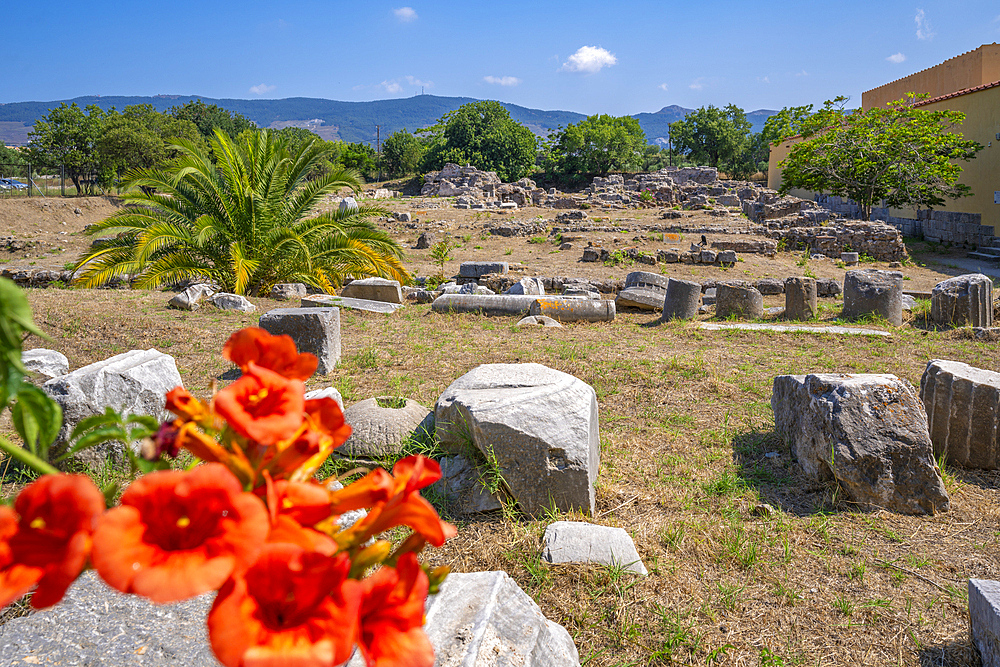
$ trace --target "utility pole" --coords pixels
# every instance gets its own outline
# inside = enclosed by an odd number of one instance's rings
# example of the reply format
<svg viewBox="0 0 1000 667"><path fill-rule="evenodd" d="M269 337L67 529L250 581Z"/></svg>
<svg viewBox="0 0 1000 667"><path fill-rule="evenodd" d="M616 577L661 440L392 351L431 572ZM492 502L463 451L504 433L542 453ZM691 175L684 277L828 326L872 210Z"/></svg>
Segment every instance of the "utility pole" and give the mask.
<svg viewBox="0 0 1000 667"><path fill-rule="evenodd" d="M377 141L377 160L379 167L379 182L383 181L382 180L382 167L381 160L380 137L380 125L376 125Z"/></svg>

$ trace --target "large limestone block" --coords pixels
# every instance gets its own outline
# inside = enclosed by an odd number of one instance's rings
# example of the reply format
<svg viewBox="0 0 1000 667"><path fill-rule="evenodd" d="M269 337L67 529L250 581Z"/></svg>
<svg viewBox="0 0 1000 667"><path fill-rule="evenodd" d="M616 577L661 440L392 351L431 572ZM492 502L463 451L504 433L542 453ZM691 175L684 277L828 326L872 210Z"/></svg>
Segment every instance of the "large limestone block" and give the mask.
<svg viewBox="0 0 1000 667"><path fill-rule="evenodd" d="M763 296L758 290L746 281L735 280L717 284L716 303L716 314L721 320L733 315L743 318L756 319L763 317Z"/></svg>
<svg viewBox="0 0 1000 667"><path fill-rule="evenodd" d="M411 399L383 396L363 400L348 407L344 412L345 421L353 428L350 438L336 451L340 454L370 458L379 458L397 455L401 452L403 444L409 438L423 438L428 436L427 428L421 429L431 413L430 409Z"/></svg>
<svg viewBox="0 0 1000 667"><path fill-rule="evenodd" d="M843 318L854 319L871 314L881 316L894 326L902 326L902 273L897 271L885 271L873 269L847 271L844 281L844 297Z"/></svg>
<svg viewBox="0 0 1000 667"><path fill-rule="evenodd" d="M556 521L547 527L544 534L542 557L547 563L598 563L611 566L617 566L644 576L648 574L632 539L624 529L581 522L567 521Z"/></svg>
<svg viewBox="0 0 1000 667"><path fill-rule="evenodd" d="M820 481L836 478L851 500L863 506L877 507L905 514L931 514L949 509L949 499L933 456L925 412L917 394L909 383L892 375L860 374L811 374L803 376L782 375L774 378L772 401L776 432L790 445L793 454L807 475Z"/></svg>
<svg viewBox="0 0 1000 667"><path fill-rule="evenodd" d="M961 362L942 360L931 360L927 365L921 380L920 393L927 415L929 432L936 457L945 454L949 462L971 468L990 469L1000 468L1000 373L973 367Z"/></svg>
<svg viewBox="0 0 1000 667"><path fill-rule="evenodd" d="M481 261L470 261L461 263L459 274L461 278L472 278L477 279L487 274L506 274L509 270L509 266L508 262L497 261L493 262Z"/></svg>
<svg viewBox="0 0 1000 667"><path fill-rule="evenodd" d="M67 373L69 369L69 363L66 356L57 351L40 348L22 351L21 360L26 370L51 378L58 377Z"/></svg>
<svg viewBox="0 0 1000 667"><path fill-rule="evenodd" d="M342 297L374 301L379 301L398 304L403 304L400 282L376 277L359 280L355 280L343 288Z"/></svg>
<svg viewBox="0 0 1000 667"><path fill-rule="evenodd" d="M336 366L341 356L341 343L340 312L338 308L320 307L316 308L290 308L274 309L260 317L259 326L273 335L287 335L292 338L298 351L314 354L318 358L317 374L327 374Z"/></svg>
<svg viewBox="0 0 1000 667"><path fill-rule="evenodd" d="M477 367L451 384L438 400L435 411L437 432L442 445L455 453L466 454L470 444L489 459L494 457L513 496L523 511L536 516L552 505L561 510L579 509L592 515L594 508L594 488L599 466L599 427L597 399L593 388L575 377L539 364L490 364Z"/></svg>
<svg viewBox="0 0 1000 667"><path fill-rule="evenodd" d="M991 327L993 322L993 284L990 278L981 274L968 274L959 276L937 283L932 291L931 302L931 316L934 321L941 324L955 326Z"/></svg>
<svg viewBox="0 0 1000 667"><path fill-rule="evenodd" d="M650 289L635 287L629 287L622 290L616 297L615 302L616 308L635 308L645 310L658 310L662 309L666 292L658 289Z"/></svg>
<svg viewBox="0 0 1000 667"><path fill-rule="evenodd" d="M173 358L154 349L129 351L89 365L48 381L41 388L61 406L63 413L63 426L57 439L57 445L64 443L75 426L84 418L104 412L108 406L122 413L151 415L161 420L167 419L170 415L165 409L165 394L182 382ZM123 453L121 442L109 444L84 451L81 456L84 461L91 464L103 464L108 453L118 457Z"/></svg>
<svg viewBox="0 0 1000 667"><path fill-rule="evenodd" d="M1000 582L990 580L970 579L968 585L968 594L971 638L980 655L981 663L984 667L994 667L1000 664Z"/></svg>

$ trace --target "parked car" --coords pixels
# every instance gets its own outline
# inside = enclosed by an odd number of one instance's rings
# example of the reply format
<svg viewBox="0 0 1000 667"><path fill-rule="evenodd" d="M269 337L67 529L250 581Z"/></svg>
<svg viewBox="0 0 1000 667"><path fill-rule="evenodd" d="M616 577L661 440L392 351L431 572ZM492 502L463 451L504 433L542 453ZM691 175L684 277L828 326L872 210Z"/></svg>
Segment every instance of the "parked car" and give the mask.
<svg viewBox="0 0 1000 667"><path fill-rule="evenodd" d="M14 189L16 190L27 189L27 185L15 179L6 179L0 178L0 189Z"/></svg>

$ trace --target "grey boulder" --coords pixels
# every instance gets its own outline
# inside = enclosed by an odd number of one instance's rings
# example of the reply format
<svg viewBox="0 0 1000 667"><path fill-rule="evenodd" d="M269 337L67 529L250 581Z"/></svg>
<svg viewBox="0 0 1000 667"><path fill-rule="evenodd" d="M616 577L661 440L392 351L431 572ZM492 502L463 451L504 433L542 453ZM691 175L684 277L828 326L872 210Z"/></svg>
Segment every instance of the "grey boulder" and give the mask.
<svg viewBox="0 0 1000 667"><path fill-rule="evenodd" d="M68 373L69 363L66 356L56 351L42 348L38 348L30 350L22 351L21 360L26 370L51 378L55 378Z"/></svg>
<svg viewBox="0 0 1000 667"><path fill-rule="evenodd" d="M598 525L584 522L558 521L547 526L544 534L542 557L547 563L594 563L622 567L627 570L644 576L648 573L635 547L633 540L624 529Z"/></svg>
<svg viewBox="0 0 1000 667"><path fill-rule="evenodd" d="M774 379L771 403L774 414L776 432L784 439L807 476L819 481L835 479L853 501L864 507L882 508L904 514L932 514L949 509L949 499L935 461L923 405L910 384L892 375L858 374L812 374L803 376L781 375Z"/></svg>
<svg viewBox="0 0 1000 667"><path fill-rule="evenodd" d="M221 310L236 311L247 313L252 313L256 311L256 306L245 297L241 295L220 292L211 296L209 300L215 307Z"/></svg>
<svg viewBox="0 0 1000 667"><path fill-rule="evenodd" d="M502 501L487 488L487 471L482 470L463 455L443 456L439 461L442 477L431 487L448 501L451 511L464 515L494 511L502 508Z"/></svg>
<svg viewBox="0 0 1000 667"><path fill-rule="evenodd" d="M293 340L298 351L315 355L318 363L316 372L322 375L330 372L340 360L341 350L340 312L338 308L319 307L315 308L306 308L284 308L271 310L259 318L259 326L273 335L287 335Z"/></svg>
<svg viewBox="0 0 1000 667"><path fill-rule="evenodd" d="M281 283L274 285L270 291L269 295L271 299L284 301L291 300L300 299L308 295L308 289L306 285L302 283Z"/></svg>
<svg viewBox="0 0 1000 667"><path fill-rule="evenodd" d="M341 454L370 458L379 458L399 455L407 438L426 438L432 429L428 427L426 422L431 413L430 409L413 400L382 396L363 400L348 407L344 412L345 420L352 428L352 436L336 451ZM397 407L394 403L402 401L402 405Z"/></svg>
<svg viewBox="0 0 1000 667"><path fill-rule="evenodd" d="M545 291L543 283L540 278L532 277L530 278L523 278L509 288L505 293L512 295L544 295Z"/></svg>
<svg viewBox="0 0 1000 667"><path fill-rule="evenodd" d="M357 211L359 207L356 200L352 197L346 197L340 201L338 208L338 213L348 213L352 211Z"/></svg>
<svg viewBox="0 0 1000 667"><path fill-rule="evenodd" d="M536 516L552 506L565 512L575 508L592 515L595 501L594 485L599 467L599 425L596 393L590 385L568 374L537 364L490 364L477 367L451 384L438 399L435 412L437 431L442 446L451 452L468 456L471 449L488 460L494 460L513 498L526 513Z"/></svg>

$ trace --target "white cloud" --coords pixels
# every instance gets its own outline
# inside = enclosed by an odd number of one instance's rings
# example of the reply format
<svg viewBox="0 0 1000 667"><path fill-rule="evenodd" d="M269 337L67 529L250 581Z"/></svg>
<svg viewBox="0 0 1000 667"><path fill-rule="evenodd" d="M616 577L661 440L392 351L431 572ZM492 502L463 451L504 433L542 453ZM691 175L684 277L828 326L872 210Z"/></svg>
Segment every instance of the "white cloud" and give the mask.
<svg viewBox="0 0 1000 667"><path fill-rule="evenodd" d="M567 59L567 61L562 65L562 69L573 72L595 73L606 67L615 65L618 59L611 53L604 48L592 46L583 46Z"/></svg>
<svg viewBox="0 0 1000 667"><path fill-rule="evenodd" d="M705 85L705 81L703 77L700 77L692 82L689 86L690 90L700 91L704 89Z"/></svg>
<svg viewBox="0 0 1000 667"><path fill-rule="evenodd" d="M665 92L668 91L668 86L666 83L662 83L657 87Z"/></svg>
<svg viewBox="0 0 1000 667"><path fill-rule="evenodd" d="M394 80L390 81L386 80L379 84L386 92L391 93L398 93L402 91L402 87L399 82Z"/></svg>
<svg viewBox="0 0 1000 667"><path fill-rule="evenodd" d="M406 75L405 79L407 83L413 86L432 87L434 83L431 81L424 81L416 78L412 76Z"/></svg>
<svg viewBox="0 0 1000 667"><path fill-rule="evenodd" d="M795 74L796 77L808 76L808 72L804 70L802 70L802 71Z"/></svg>
<svg viewBox="0 0 1000 667"><path fill-rule="evenodd" d="M522 81L516 77L510 76L494 77L489 75L484 77L484 81L488 83L503 86L516 86Z"/></svg>
<svg viewBox="0 0 1000 667"><path fill-rule="evenodd" d="M271 85L262 84L253 86L249 89L249 92L255 95L262 95L274 90L277 86Z"/></svg>
<svg viewBox="0 0 1000 667"><path fill-rule="evenodd" d="M916 35L919 40L932 40L935 34L932 30L930 23L927 21L924 9L917 9L917 11L914 19L917 27Z"/></svg>
<svg viewBox="0 0 1000 667"><path fill-rule="evenodd" d="M767 84L771 84L769 77L767 76L763 76L765 77L757 77L757 81L761 83Z"/></svg>
<svg viewBox="0 0 1000 667"><path fill-rule="evenodd" d="M885 59L891 63L898 64L903 62L906 60L906 56L900 52L889 56Z"/></svg>
<svg viewBox="0 0 1000 667"><path fill-rule="evenodd" d="M393 9L393 12L398 21L406 23L411 22L418 18L417 12L411 7L407 6Z"/></svg>

